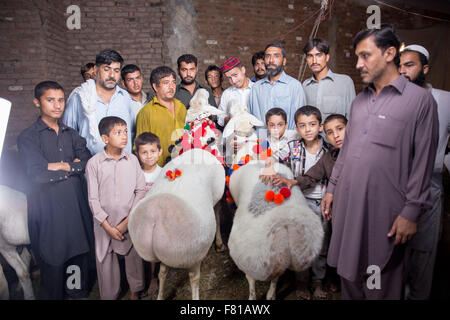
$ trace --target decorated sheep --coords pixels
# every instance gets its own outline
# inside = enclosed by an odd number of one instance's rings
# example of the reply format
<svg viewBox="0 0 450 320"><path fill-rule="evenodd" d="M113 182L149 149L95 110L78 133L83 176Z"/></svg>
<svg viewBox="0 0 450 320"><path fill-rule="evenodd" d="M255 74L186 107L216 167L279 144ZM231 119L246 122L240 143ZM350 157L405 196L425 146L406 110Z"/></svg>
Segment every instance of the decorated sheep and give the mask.
<svg viewBox="0 0 450 320"><path fill-rule="evenodd" d="M221 198L224 190L225 180L225 174L222 165L211 153L201 149L192 149L182 154L165 165L161 175L144 198L139 203L131 213L128 225L130 235L135 248L139 255L146 261L161 262L159 277L160 282L159 287L158 299L164 299L164 284L167 273L167 267L188 269L189 273L193 299L199 299L199 289L200 267L201 262L206 255L213 241L216 228L216 224L213 207Z"/></svg>
<svg viewBox="0 0 450 320"><path fill-rule="evenodd" d="M250 294L249 299L256 300L255 280L272 282L266 296L268 300L275 299L277 279L288 269L299 271L307 269L318 255L322 246L323 232L320 220L309 207L299 188L295 186L291 189L274 187L270 185L266 185L259 180L259 175L263 170L267 169L265 161L250 161L249 163L234 171L229 182L229 189L237 207L228 243L230 255L240 270L244 272L249 283ZM274 168L279 175L293 179L292 173L285 165L277 164Z"/></svg>
<svg viewBox="0 0 450 320"><path fill-rule="evenodd" d="M170 151L172 160L186 151L196 148L206 150L215 156L220 163L224 164L220 133L215 127L214 122L209 117L213 115L219 115L224 113L224 112L208 104L209 93L206 89L200 88L195 93L190 102L190 106L186 116L184 131L180 139L177 140ZM221 206L221 202L218 202L214 209L216 220L216 234L215 243L217 252L222 252L227 250L226 246L223 242L220 229L220 210L224 210Z"/></svg>
<svg viewBox="0 0 450 320"><path fill-rule="evenodd" d="M221 151L219 132L215 127L215 125L213 121L208 118L212 115L220 115L224 112L208 104L209 93L206 89L200 88L196 92L190 101L190 106L186 116L184 131L180 139L177 140L170 150L172 159L185 152L194 148L203 149L211 153L216 156L219 162L223 163L223 159Z"/></svg>
<svg viewBox="0 0 450 320"><path fill-rule="evenodd" d="M255 127L264 126L264 123L248 112L247 107L234 99L229 102L228 108L230 111L231 118L226 125L223 131L223 142L227 144L226 157L227 163L236 162L232 157L234 151L231 142L236 138L235 142L239 145L244 145L249 142L256 142L258 139L255 131Z"/></svg>
<svg viewBox="0 0 450 320"><path fill-rule="evenodd" d="M32 284L29 273L29 265L31 256L26 247L23 247L21 255L18 252L16 247L30 244L28 229L27 206L27 202L25 194L10 188L6 186L0 185L0 253L15 271L24 292L24 299L29 300L34 299ZM8 299L8 284L0 265L0 299Z"/></svg>

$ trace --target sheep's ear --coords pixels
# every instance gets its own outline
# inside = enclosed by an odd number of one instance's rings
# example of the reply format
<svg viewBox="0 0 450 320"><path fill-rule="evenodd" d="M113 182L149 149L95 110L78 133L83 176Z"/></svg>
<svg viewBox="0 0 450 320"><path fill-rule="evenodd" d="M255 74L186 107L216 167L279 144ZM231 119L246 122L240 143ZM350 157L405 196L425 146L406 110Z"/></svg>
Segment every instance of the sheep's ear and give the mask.
<svg viewBox="0 0 450 320"><path fill-rule="evenodd" d="M253 115L249 114L249 121L252 125L257 127L260 126L264 126L265 124Z"/></svg>
<svg viewBox="0 0 450 320"><path fill-rule="evenodd" d="M220 115L225 114L225 112L217 108L210 105L207 105L206 107L206 111L212 115Z"/></svg>
<svg viewBox="0 0 450 320"><path fill-rule="evenodd" d="M235 123L235 119L233 118L231 118L225 127L223 131L223 137L227 137L234 133Z"/></svg>

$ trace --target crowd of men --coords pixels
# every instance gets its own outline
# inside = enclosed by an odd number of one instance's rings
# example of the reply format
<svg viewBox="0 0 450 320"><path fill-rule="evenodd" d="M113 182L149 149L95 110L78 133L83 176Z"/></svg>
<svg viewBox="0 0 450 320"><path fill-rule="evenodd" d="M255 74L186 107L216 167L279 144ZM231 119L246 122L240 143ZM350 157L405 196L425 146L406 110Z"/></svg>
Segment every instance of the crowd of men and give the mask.
<svg viewBox="0 0 450 320"><path fill-rule="evenodd" d="M92 155L103 152L105 145L98 128L101 118L113 116L123 119L130 133L124 149L132 153L134 138L145 132L151 132L159 137L162 153L157 162L161 167L171 160L170 149L176 139L172 133L185 128L185 119L191 98L200 87L209 91L209 104L222 110L224 114L214 119L217 127L223 130L230 118L229 101L237 100L248 108L250 113L265 123L266 113L275 106L286 112L288 129L296 129L295 114L299 108L306 105L318 107L324 121L329 115L340 114L348 118L345 141L335 165L321 204L323 216L332 220L332 232L328 256L328 265L334 267L341 278L342 298L350 299L429 299L440 226L442 189L441 176L450 125L450 93L433 88L426 80L430 55L424 47L410 44L400 53L400 41L391 26L383 26L379 29L362 30L355 38L356 67L366 88L356 96L354 83L348 75L333 72L328 64L331 58L329 45L325 39L310 39L303 49L312 76L302 83L285 72L287 52L281 43L272 43L252 56L253 78L237 56L229 57L219 66L211 65L206 68L203 85L198 80L198 59L193 54L184 54L177 59L177 73L169 67L161 66L153 69L149 77L152 93L143 91L144 75L139 67L132 64L124 65L124 60L117 51L108 49L97 54L95 62L86 64L81 70L84 82L72 92L67 100L62 122L84 138ZM380 271L380 285L371 286L366 283L371 275L369 266L377 266ZM222 88L225 79L231 84L227 89ZM405 276L408 285L405 293ZM53 245L49 239L47 245Z"/></svg>

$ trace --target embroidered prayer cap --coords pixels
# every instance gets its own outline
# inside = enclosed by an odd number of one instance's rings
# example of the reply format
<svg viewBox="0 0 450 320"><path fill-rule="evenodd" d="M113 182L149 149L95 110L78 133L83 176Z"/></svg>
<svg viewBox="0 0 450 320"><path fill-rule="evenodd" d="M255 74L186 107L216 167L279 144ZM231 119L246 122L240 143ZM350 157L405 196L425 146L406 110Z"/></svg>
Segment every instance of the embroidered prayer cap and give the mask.
<svg viewBox="0 0 450 320"><path fill-rule="evenodd" d="M429 53L427 49L422 46L414 44L413 45L409 45L405 47L402 51L415 51L421 53L429 60Z"/></svg>
<svg viewBox="0 0 450 320"><path fill-rule="evenodd" d="M225 73L231 70L237 66L241 63L238 57L231 57L227 59L221 64L220 70L221 68L222 73Z"/></svg>

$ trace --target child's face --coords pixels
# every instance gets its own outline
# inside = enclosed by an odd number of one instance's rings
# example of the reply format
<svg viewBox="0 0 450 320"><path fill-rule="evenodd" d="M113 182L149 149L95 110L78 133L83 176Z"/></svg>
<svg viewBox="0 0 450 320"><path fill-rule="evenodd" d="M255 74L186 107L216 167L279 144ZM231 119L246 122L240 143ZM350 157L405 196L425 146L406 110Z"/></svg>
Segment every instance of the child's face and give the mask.
<svg viewBox="0 0 450 320"><path fill-rule="evenodd" d="M319 134L322 130L322 124L320 123L315 115L311 115L307 116L305 115L301 115L297 118L296 129L296 130L304 140L306 142L311 142L317 139Z"/></svg>
<svg viewBox="0 0 450 320"><path fill-rule="evenodd" d="M57 120L61 118L63 114L65 106L64 93L62 90L56 89L49 89L44 91L43 95L41 96L39 100L35 98L33 101L36 107L40 108L41 112L41 118L48 119Z"/></svg>
<svg viewBox="0 0 450 320"><path fill-rule="evenodd" d="M125 148L127 144L128 140L128 133L127 126L125 125L116 124L110 132L109 135L102 135L102 139L105 144L109 147L121 149Z"/></svg>
<svg viewBox="0 0 450 320"><path fill-rule="evenodd" d="M324 130L326 135L326 139L336 148L340 149L344 140L346 130L346 126L341 120L335 119L330 121L325 125Z"/></svg>
<svg viewBox="0 0 450 320"><path fill-rule="evenodd" d="M269 117L267 124L267 128L269 131L271 136L277 138L279 138L283 136L287 127L287 123L286 122L281 115L273 115Z"/></svg>
<svg viewBox="0 0 450 320"><path fill-rule="evenodd" d="M138 151L138 157L144 168L148 167L152 167L156 165L159 157L160 157L162 153L162 149L159 149L156 143L151 144L147 143L148 144L141 145L139 146Z"/></svg>

